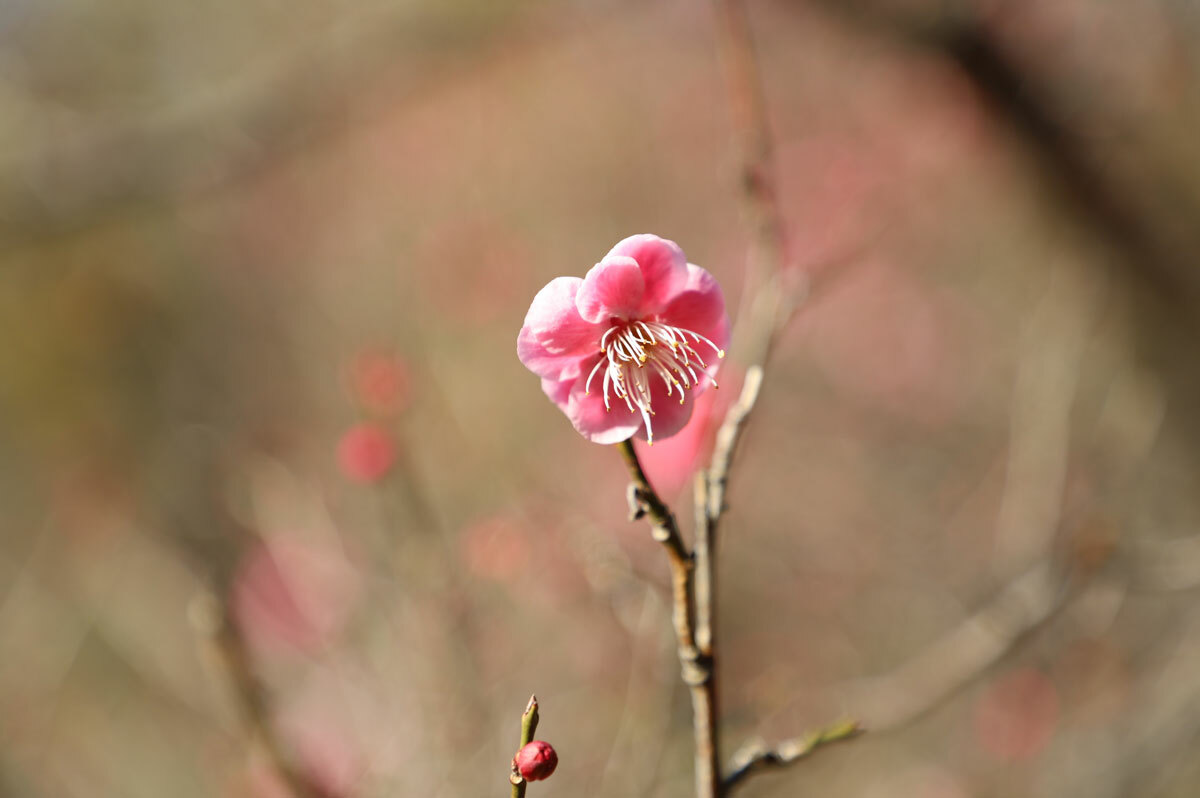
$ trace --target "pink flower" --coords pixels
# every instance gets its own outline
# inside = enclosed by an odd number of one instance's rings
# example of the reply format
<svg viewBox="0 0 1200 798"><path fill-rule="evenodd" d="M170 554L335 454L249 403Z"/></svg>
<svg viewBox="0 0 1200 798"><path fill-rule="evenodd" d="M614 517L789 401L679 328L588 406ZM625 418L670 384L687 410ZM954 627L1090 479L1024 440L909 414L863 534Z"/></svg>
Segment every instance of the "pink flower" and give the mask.
<svg viewBox="0 0 1200 798"><path fill-rule="evenodd" d="M596 443L613 444L636 436L649 441L674 435L688 423L694 406L688 399L702 393L714 379L717 363L728 343L729 325L721 288L709 272L688 262L676 243L646 233L620 241L584 278L556 277L535 296L518 337L518 355L523 364L541 378L543 390L583 436Z"/></svg>

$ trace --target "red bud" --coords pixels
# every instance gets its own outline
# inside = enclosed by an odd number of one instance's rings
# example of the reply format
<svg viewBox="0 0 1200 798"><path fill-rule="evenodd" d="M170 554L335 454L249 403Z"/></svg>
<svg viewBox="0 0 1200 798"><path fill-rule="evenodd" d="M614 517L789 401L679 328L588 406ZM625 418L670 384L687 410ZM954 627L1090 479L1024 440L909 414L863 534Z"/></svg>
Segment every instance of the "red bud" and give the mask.
<svg viewBox="0 0 1200 798"><path fill-rule="evenodd" d="M548 778L554 771L558 763L558 757L553 747L547 742L535 740L522 747L514 757L513 763L517 771L528 781L536 781Z"/></svg>

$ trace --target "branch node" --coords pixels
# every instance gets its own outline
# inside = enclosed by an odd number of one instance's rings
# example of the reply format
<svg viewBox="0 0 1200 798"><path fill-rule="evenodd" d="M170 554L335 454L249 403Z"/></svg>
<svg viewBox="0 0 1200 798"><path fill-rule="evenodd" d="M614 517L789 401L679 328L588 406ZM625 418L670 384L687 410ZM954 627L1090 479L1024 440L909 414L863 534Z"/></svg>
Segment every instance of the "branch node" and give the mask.
<svg viewBox="0 0 1200 798"><path fill-rule="evenodd" d="M631 483L627 486L626 495L629 511L629 521L636 521L646 516L647 511L646 503L637 484Z"/></svg>

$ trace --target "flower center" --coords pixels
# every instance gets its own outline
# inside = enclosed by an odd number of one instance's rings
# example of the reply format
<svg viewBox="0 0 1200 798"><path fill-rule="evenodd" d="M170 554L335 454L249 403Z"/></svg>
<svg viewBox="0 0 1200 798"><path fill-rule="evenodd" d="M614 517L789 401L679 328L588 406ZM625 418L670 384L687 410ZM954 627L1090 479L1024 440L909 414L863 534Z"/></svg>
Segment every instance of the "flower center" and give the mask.
<svg viewBox="0 0 1200 798"><path fill-rule="evenodd" d="M711 348L720 359L726 354L710 340L695 332L655 321L636 320L612 326L600 339L601 357L591 372L585 386L585 394L590 394L590 387L598 372L603 368L603 391L606 410L611 411L610 394L623 401L631 413L640 412L645 422L648 444L653 444L651 390L651 378L656 375L665 384L667 397L678 391L680 404L684 403L687 390L699 384L704 377L718 387L715 379L705 371L709 366L694 347L704 344Z"/></svg>

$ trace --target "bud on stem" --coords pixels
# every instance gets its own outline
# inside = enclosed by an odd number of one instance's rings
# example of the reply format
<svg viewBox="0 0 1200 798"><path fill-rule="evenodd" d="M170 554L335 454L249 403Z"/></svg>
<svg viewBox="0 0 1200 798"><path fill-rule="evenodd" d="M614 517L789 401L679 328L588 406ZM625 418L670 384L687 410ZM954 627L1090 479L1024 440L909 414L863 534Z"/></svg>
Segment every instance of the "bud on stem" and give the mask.
<svg viewBox="0 0 1200 798"><path fill-rule="evenodd" d="M513 760L513 767L526 781L534 781L543 780L551 776L558 764L558 757L553 747L548 742L537 740L527 744L518 751Z"/></svg>

